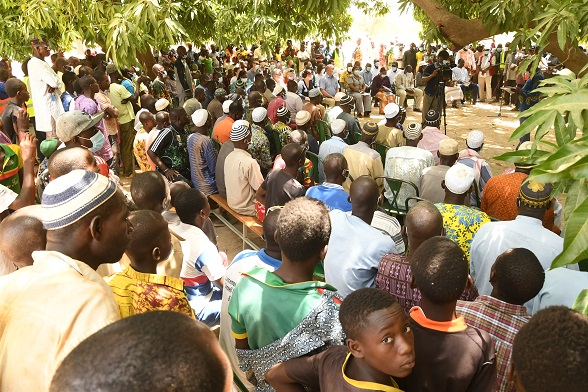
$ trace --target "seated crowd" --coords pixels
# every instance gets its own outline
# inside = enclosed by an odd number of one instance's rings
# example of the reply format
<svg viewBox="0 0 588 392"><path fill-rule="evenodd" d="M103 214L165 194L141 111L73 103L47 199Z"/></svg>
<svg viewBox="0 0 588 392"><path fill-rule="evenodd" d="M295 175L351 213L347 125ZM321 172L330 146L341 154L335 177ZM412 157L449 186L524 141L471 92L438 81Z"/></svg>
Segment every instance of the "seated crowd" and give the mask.
<svg viewBox="0 0 588 392"><path fill-rule="evenodd" d="M553 184L525 180L533 166L518 164L512 171L494 177L483 156L484 133L471 130L460 152L459 142L441 133L439 111L423 112L423 123L406 123L405 98L398 83L409 83L396 74L396 94L377 97L384 119L377 123L370 118L374 102L367 92L359 63L348 67L344 85L333 79L334 64L325 65L326 75L315 74L310 60L299 71L263 56L263 52L229 57L235 81L218 72L225 58L213 46L197 54L181 45L172 61L163 54L153 68L155 79L120 72L112 65L79 65L77 81L66 67L56 90L71 83L69 109L56 114L41 143L28 133L29 117L21 106L27 95L23 82L7 84L7 95L17 98L13 125L17 140L1 146L0 235L0 390L5 391L407 391L583 391L588 383L588 318L571 308L582 290L588 287L588 274L575 265L550 270L551 263L564 247L559 227L561 207L552 196ZM263 249L242 251L230 260L220 248L211 213L218 205L210 196L225 201L233 213L259 220L263 231ZM35 54L47 52L47 43L37 40L32 43ZM132 176L129 192L124 189L117 174ZM202 73L193 78L188 71L196 64ZM522 151L532 148L529 141L517 147ZM44 160L35 177L35 160ZM418 106L424 96L413 91ZM141 173L133 173L135 159Z"/></svg>

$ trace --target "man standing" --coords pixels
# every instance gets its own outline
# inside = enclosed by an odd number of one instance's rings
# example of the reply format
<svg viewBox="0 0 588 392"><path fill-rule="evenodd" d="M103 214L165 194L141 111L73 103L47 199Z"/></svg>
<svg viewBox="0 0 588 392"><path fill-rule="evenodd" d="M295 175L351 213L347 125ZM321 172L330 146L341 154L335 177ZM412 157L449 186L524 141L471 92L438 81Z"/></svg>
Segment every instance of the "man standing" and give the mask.
<svg viewBox="0 0 588 392"><path fill-rule="evenodd" d="M228 113L227 117L220 121L214 128L213 134L213 138L217 139L221 144L229 140L232 127L235 121L239 120L243 118L244 110L241 99L236 101L225 101L225 103L230 102ZM224 110L224 104L223 107Z"/></svg>
<svg viewBox="0 0 588 392"><path fill-rule="evenodd" d="M209 103L207 109L210 113L212 117L212 124L216 124L215 123L217 119L223 116L223 109L222 105L225 100L226 92L223 88L217 88L214 93L215 98Z"/></svg>
<svg viewBox="0 0 588 392"><path fill-rule="evenodd" d="M405 51L403 55L403 63L405 71L406 73L406 69L410 66L413 70L415 68L417 63L416 58L416 46L413 42L412 44L411 42L409 50Z"/></svg>
<svg viewBox="0 0 588 392"><path fill-rule="evenodd" d="M227 200L229 207L239 214L251 216L255 216L254 199L255 194L263 182L263 177L261 173L259 165L256 160L252 158L247 149L251 139L251 132L249 123L244 120L239 120L234 122L230 135L230 139L234 145L234 149L227 157L224 165L225 183L227 196Z"/></svg>
<svg viewBox="0 0 588 392"><path fill-rule="evenodd" d="M109 88L109 97L113 106L118 110L118 120L120 127L121 143L121 147L120 151L122 156L123 168L122 175L129 177L133 174L133 153L132 153L134 137L134 122L135 116L133 106L134 99L130 92L120 83L122 78L120 74L114 65L108 64L106 71L112 81Z"/></svg>
<svg viewBox="0 0 588 392"><path fill-rule="evenodd" d="M129 214L124 197L114 182L99 174L80 170L75 170L47 184L41 203L43 227L47 230L47 241L46 250L33 252L34 265L12 272L0 281L0 307L2 311L0 333L0 389L8 391L48 391L54 373L66 356L83 340L95 332L121 318L111 289L95 270L100 264L117 262L124 253L132 227L127 219Z"/></svg>
<svg viewBox="0 0 588 392"><path fill-rule="evenodd" d="M45 39L34 38L31 42L31 46L33 50L33 57L28 61L29 80L30 90L35 111L36 136L39 144L47 138L51 138L55 137L56 121L58 116L64 112L63 106L60 98L63 86L62 82L55 72L44 59L51 54L49 45Z"/></svg>
<svg viewBox="0 0 588 392"><path fill-rule="evenodd" d="M155 75L155 79L151 82L150 89L150 93L156 100L162 98L166 98L170 103L172 100L171 95L165 81L168 77L167 72L164 67L160 64L155 64L152 68L153 74Z"/></svg>
<svg viewBox="0 0 588 392"><path fill-rule="evenodd" d="M491 84L492 76L494 75L496 60L494 53L491 53L489 48L484 50L483 55L479 57L478 62L477 62L479 71L478 75L479 93L479 97L481 102L488 101L486 102L491 102L492 98L492 89Z"/></svg>
<svg viewBox="0 0 588 392"><path fill-rule="evenodd" d="M466 90L471 90L473 94L473 104L475 105L477 102L479 92L479 88L478 84L471 82L468 69L464 65L464 61L461 57L458 61L457 66L452 69L452 79L457 82L463 93L465 96Z"/></svg>
<svg viewBox="0 0 588 392"><path fill-rule="evenodd" d="M174 64L175 73L176 79L176 85L179 92L178 96L179 98L179 105L183 106L184 102L189 99L193 97L193 83L192 76L190 70L186 61L187 51L184 46L178 46L177 51L177 58Z"/></svg>
<svg viewBox="0 0 588 392"><path fill-rule="evenodd" d="M362 41L359 37L356 42L358 44L357 45L352 54L352 59L353 57L354 62L358 62L361 64L363 59L363 55L361 47L361 43Z"/></svg>
<svg viewBox="0 0 588 392"><path fill-rule="evenodd" d="M337 288L339 294L344 297L357 289L367 287L373 287L380 259L387 253L396 253L396 249L392 238L370 225L377 207L380 193L378 185L375 180L367 176L360 176L351 184L350 197L352 211L351 216L340 210L334 210L330 212L332 229L327 252L324 261L326 282Z"/></svg>
<svg viewBox="0 0 588 392"><path fill-rule="evenodd" d="M404 136L406 140L406 145L389 149L386 155L386 160L384 172L386 177L390 177L411 182L418 187L423 170L428 167L434 166L434 160L432 154L428 151L417 147L418 144L422 137L420 124L415 123L411 123L404 129ZM406 199L411 196L416 196L414 189L406 184L403 184L395 201L398 206L404 207ZM384 195L389 202L393 202L393 193L386 182Z"/></svg>
<svg viewBox="0 0 588 392"><path fill-rule="evenodd" d="M216 185L215 175L217 156L217 152L208 134L208 130L212 123L212 117L206 109L199 109L194 112L191 117L195 127L195 132L190 135L187 140L187 147L190 166L191 179L194 187L202 192L206 197L219 192Z"/></svg>
<svg viewBox="0 0 588 392"><path fill-rule="evenodd" d="M423 75L422 82L426 84L422 110L423 116L422 122L424 123L425 119L425 114L432 109L437 110L441 107L442 103L439 99L439 82L443 80L440 74L439 76L439 70L436 65L431 62L424 70ZM441 50L438 55L439 58L443 65L449 66L449 53L445 50ZM443 99L443 95L441 95L441 99Z"/></svg>

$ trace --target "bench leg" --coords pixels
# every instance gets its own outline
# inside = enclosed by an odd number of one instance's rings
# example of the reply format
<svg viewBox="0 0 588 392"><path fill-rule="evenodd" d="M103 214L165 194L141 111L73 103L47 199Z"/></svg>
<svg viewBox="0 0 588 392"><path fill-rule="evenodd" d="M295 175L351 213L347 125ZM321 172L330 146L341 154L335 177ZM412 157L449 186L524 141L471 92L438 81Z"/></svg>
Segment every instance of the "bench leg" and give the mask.
<svg viewBox="0 0 588 392"><path fill-rule="evenodd" d="M221 209L219 207L219 213L211 209L211 213L217 218L228 228L239 237L242 239L242 249L245 249L245 244L249 245L253 250L261 250L258 246L246 236L247 231L247 227L244 223L243 226L242 231L240 231L226 219L222 215L220 212Z"/></svg>

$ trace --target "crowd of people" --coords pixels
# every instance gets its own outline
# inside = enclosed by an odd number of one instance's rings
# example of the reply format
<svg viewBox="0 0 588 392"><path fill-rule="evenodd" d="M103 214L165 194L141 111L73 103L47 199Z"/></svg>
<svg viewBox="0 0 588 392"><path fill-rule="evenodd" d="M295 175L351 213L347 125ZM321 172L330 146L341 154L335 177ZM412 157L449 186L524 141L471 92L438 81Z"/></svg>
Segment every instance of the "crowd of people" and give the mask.
<svg viewBox="0 0 588 392"><path fill-rule="evenodd" d="M526 180L534 165L522 163L497 176L481 154L485 136L479 129L468 132L465 149L440 130L444 96L460 103L471 89L474 99L492 100L494 75L515 70L525 52L465 48L453 54L443 47L411 48L364 60L360 40L347 67L339 43L333 51L317 42L267 51L263 42L249 49L203 45L197 53L190 42L158 55L149 76L137 68L120 69L90 51L84 60L52 53L45 39L31 40L32 57L23 64L24 80L6 77L0 148L0 388L7 391L273 391L544 391L549 390L582 391L587 383L588 317L572 309L580 292L588 287L588 274L577 264L550 270L552 261L562 252L561 222L562 206L552 196L553 184ZM256 218L262 226L264 246L259 250L244 250L231 259L220 248L211 210L217 208L213 195L237 214ZM414 97L413 111L422 111L422 121L406 123L408 97ZM517 150L531 150L532 142L522 140ZM378 123L371 118L375 108L385 117ZM129 177L130 187L124 187L120 177Z"/></svg>

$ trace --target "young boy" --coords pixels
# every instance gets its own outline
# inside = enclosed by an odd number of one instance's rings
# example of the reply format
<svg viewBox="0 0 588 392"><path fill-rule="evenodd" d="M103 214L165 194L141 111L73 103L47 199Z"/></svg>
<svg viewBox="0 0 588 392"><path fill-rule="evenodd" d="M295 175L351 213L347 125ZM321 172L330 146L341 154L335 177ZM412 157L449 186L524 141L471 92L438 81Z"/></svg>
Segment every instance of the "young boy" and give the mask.
<svg viewBox="0 0 588 392"><path fill-rule="evenodd" d="M61 76L65 89L65 90L61 97L62 104L65 112L69 111L72 103L76 99L76 95L74 87L74 82L78 80L78 76L72 72L66 72Z"/></svg>
<svg viewBox="0 0 588 392"><path fill-rule="evenodd" d="M521 328L514 341L512 357L512 363L509 369L509 381L514 384L518 392L536 392L555 391L578 392L586 391L588 383L588 373L585 366L588 361L588 317L566 307L560 306L553 306L536 313L527 324Z"/></svg>
<svg viewBox="0 0 588 392"><path fill-rule="evenodd" d="M511 354L513 342L517 333L531 318L524 305L528 301L537 296L543 285L545 278L545 273L541 264L532 251L524 248L514 248L502 253L496 260L491 270L490 279L493 289L490 296L481 295L474 302L457 301L456 314L463 316L468 325L488 332L494 340L496 347L496 355L499 392L515 392L514 385L507 383L507 369L511 361Z"/></svg>
<svg viewBox="0 0 588 392"><path fill-rule="evenodd" d="M415 339L416 364L412 372L407 378L397 380L399 385L404 391L494 392L497 388L497 379L494 344L488 332L467 326L463 317L457 317L455 311L456 303L464 290L468 279L468 262L464 253L456 243L446 237L437 236L427 240L411 255L411 266L412 270L411 287L417 287L421 293L421 307L413 307L409 315Z"/></svg>
<svg viewBox="0 0 588 392"><path fill-rule="evenodd" d="M158 310L177 311L193 317L193 313L187 298L184 292L183 281L177 278L167 276L157 275L157 267L158 263L168 258L172 250L171 236L165 219L159 214L153 211L145 210L140 210L131 214L129 219L133 226L133 230L130 235L128 247L126 253L132 263L120 273L116 273L105 279L111 288L120 311L121 317L128 317L149 311Z"/></svg>
<svg viewBox="0 0 588 392"><path fill-rule="evenodd" d="M22 108L25 102L27 102L30 97L26 86L23 82L16 78L11 78L6 81L6 92L9 98L8 104L1 114L1 120L3 127L3 134L0 135L0 143L13 144L19 144L21 136L18 131L17 121L17 117L16 117L18 110Z"/></svg>
<svg viewBox="0 0 588 392"><path fill-rule="evenodd" d="M293 359L275 366L266 373L266 380L278 391L304 391L306 387L312 390L331 391L358 391L373 390L393 392L401 392L393 377L404 377L410 374L415 363L414 340L408 318L403 309L391 294L372 288L364 288L356 291L347 296L340 307L339 318L347 338L345 346L335 346L317 355Z"/></svg>
<svg viewBox="0 0 588 392"><path fill-rule="evenodd" d="M169 114L168 112L158 112L155 116L156 124L156 128L150 132L145 144L146 152L151 146L151 145L155 140L159 134L161 130L167 128L171 125ZM149 156L147 156L152 171L156 171L156 166Z"/></svg>
<svg viewBox="0 0 588 392"><path fill-rule="evenodd" d="M148 138L151 131L156 125L155 117L150 112L146 111L141 113L139 117L142 126L135 136L133 144L133 152L139 166L142 172L151 171L151 168L146 151L146 143Z"/></svg>
<svg viewBox="0 0 588 392"><path fill-rule="evenodd" d="M232 332L236 342L237 354L241 367L260 391L270 388L264 378L265 373L274 365L332 345L342 344L343 334L338 318L340 298L335 292L335 288L325 283L313 280L314 268L325 256L331 228L328 210L322 202L304 196L286 203L281 212L275 237L281 249L282 263L273 273L263 268L253 268L244 275L233 291L228 310L232 320Z"/></svg>
<svg viewBox="0 0 588 392"><path fill-rule="evenodd" d="M305 150L298 144L292 143L287 145L282 149L281 154L287 167L280 169L274 169L263 182L256 193L255 198L265 206L265 211L274 206L283 206L286 202L305 195L306 189L296 179L298 171L304 164L305 160Z"/></svg>

